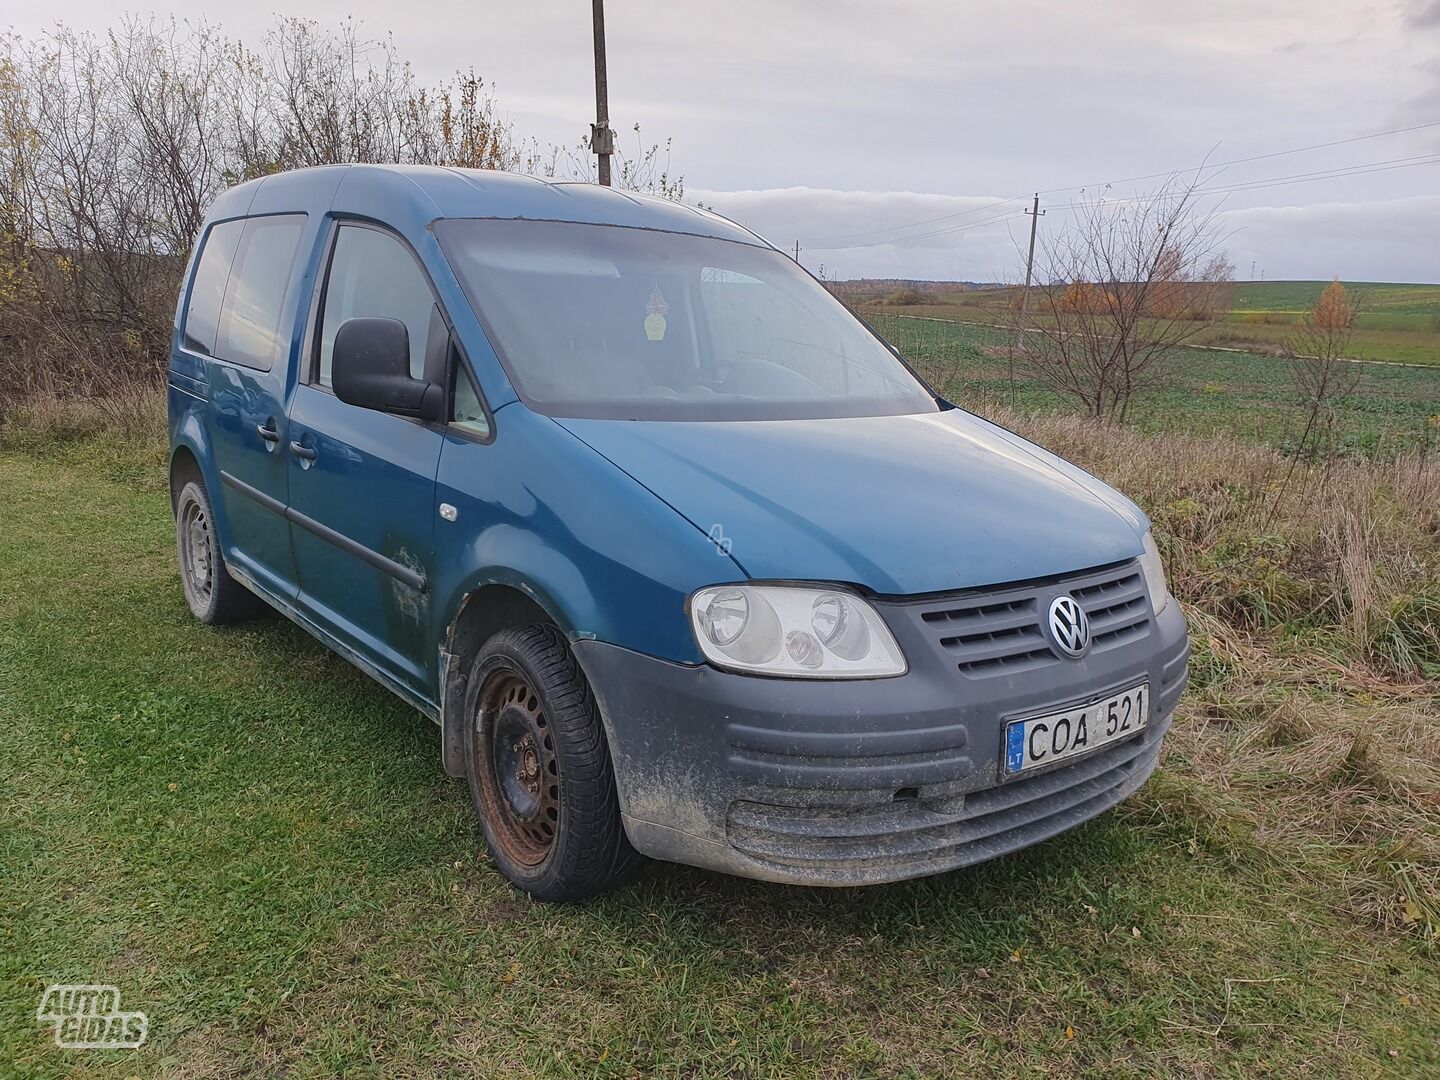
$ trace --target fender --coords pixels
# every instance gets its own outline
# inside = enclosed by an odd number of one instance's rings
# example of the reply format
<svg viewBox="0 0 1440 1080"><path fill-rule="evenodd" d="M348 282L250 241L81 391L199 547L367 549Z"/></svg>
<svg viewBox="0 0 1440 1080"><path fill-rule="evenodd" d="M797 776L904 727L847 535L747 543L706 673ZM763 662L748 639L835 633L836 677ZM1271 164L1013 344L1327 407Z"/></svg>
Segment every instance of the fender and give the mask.
<svg viewBox="0 0 1440 1080"><path fill-rule="evenodd" d="M171 445L167 468L172 474L176 455L182 448L186 449L193 455L199 466L204 484L209 494L221 542L222 553L229 549L225 539L229 534L228 523L225 519L224 500L219 495L221 481L214 462L210 438L203 418L204 402L172 382L168 388L171 405L172 424Z"/></svg>
<svg viewBox="0 0 1440 1080"><path fill-rule="evenodd" d="M528 611L557 625L571 642L594 634L577 631L574 613L556 600L556 588L538 583L544 580L504 565L492 565L470 576L439 609L447 613L439 638L437 721L441 727L442 760L447 775L465 776L463 741L464 706L468 679L468 657L497 628L524 620L523 613ZM562 580L578 570L572 564L559 566Z"/></svg>

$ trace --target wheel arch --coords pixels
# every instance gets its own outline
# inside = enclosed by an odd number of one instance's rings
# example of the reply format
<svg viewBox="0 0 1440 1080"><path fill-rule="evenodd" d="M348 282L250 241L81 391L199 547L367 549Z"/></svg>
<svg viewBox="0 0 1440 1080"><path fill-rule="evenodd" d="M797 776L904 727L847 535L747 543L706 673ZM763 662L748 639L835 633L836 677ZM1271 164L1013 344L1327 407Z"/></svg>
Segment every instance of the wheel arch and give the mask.
<svg viewBox="0 0 1440 1080"><path fill-rule="evenodd" d="M464 705L471 662L485 642L502 630L516 626L542 623L555 626L570 637L569 623L548 595L522 579L503 580L492 579L477 584L462 595L446 627L440 654L439 700L443 765L447 775L464 776L463 726L465 717Z"/></svg>
<svg viewBox="0 0 1440 1080"><path fill-rule="evenodd" d="M172 514L175 510L179 494L185 482L192 479L203 481L204 477L197 456L187 444L181 444L176 447L171 456L169 468L169 489Z"/></svg>
<svg viewBox="0 0 1440 1080"><path fill-rule="evenodd" d="M182 479L199 479L210 494L212 505L216 502L215 482L218 478L212 475L213 469L209 443L203 426L192 411L181 417L173 438L168 466L168 476L172 513L174 509L179 490L183 485Z"/></svg>

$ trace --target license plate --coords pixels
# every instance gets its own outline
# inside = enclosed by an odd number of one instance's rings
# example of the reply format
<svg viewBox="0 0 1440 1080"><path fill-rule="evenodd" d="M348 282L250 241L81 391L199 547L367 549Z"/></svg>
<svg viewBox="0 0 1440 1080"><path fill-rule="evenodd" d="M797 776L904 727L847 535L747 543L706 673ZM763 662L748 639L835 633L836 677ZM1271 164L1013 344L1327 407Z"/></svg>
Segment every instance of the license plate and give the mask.
<svg viewBox="0 0 1440 1080"><path fill-rule="evenodd" d="M1076 757L1138 733L1148 723L1149 703L1148 683L1143 683L1113 695L1059 712L1014 720L1007 724L1005 744L1005 772L1012 775Z"/></svg>

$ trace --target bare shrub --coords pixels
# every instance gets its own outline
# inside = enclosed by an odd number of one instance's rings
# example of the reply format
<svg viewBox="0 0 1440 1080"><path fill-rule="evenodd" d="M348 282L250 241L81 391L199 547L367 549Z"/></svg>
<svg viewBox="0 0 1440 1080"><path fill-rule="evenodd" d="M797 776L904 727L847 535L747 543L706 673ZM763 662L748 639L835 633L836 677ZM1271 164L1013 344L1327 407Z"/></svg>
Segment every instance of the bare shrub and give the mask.
<svg viewBox="0 0 1440 1080"><path fill-rule="evenodd" d="M1356 303L1337 279L1324 289L1286 345L1289 373L1298 398L1306 410L1307 420L1298 450L1302 452L1311 433L1320 434L1320 429L1331 416L1331 406L1335 399L1352 393L1359 381L1358 369L1345 358L1353 336L1358 310Z"/></svg>
<svg viewBox="0 0 1440 1080"><path fill-rule="evenodd" d="M1357 308L1340 282L1335 279L1322 293L1285 348L1291 381L1304 412L1305 419L1294 454L1276 495L1277 502L1288 488L1308 450L1318 445L1314 457L1328 459L1335 423L1334 401L1353 392L1359 381L1359 369L1343 357L1353 335Z"/></svg>
<svg viewBox="0 0 1440 1080"><path fill-rule="evenodd" d="M1152 194L1131 200L1099 200L1078 206L1076 224L1042 243L1038 274L1053 285L1041 290L1035 317L1028 320L1023 359L1036 377L1074 398L1091 416L1124 419L1134 396L1156 384L1165 361L1228 306L1228 288L1234 268L1219 250L1220 239L1211 213L1197 211L1195 185L1173 180Z"/></svg>
<svg viewBox="0 0 1440 1080"><path fill-rule="evenodd" d="M622 142L616 141L612 163L613 186L682 201L685 195L684 178L671 172L670 156L671 142L645 144L639 123L632 127L634 153L627 153ZM561 176L589 183L597 182L597 165L587 138L572 146L552 147L548 159L541 163L538 171L547 178Z"/></svg>
<svg viewBox="0 0 1440 1080"><path fill-rule="evenodd" d="M180 273L209 203L226 186L283 169L335 163L437 164L585 178L591 159L552 147L547 155L502 119L489 86L471 70L430 86L419 81L390 38L368 39L353 21L330 33L303 19L281 18L254 50L210 26L127 19L102 37L59 26L40 37L0 36L0 402L35 393L103 393L131 380L156 385L168 343ZM619 170L618 184L679 199L684 188L656 147L640 146Z"/></svg>

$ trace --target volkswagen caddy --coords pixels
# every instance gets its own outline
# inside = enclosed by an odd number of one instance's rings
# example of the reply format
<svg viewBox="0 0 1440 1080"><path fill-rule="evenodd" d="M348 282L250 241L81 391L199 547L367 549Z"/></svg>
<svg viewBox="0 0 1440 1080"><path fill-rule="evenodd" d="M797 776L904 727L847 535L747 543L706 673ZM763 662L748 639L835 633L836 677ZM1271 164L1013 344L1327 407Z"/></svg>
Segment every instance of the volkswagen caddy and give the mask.
<svg viewBox="0 0 1440 1080"><path fill-rule="evenodd" d="M184 596L197 619L225 624L268 604L437 722L444 770L467 779L490 855L508 881L538 899L578 899L612 886L641 855L781 882L840 885L894 881L972 864L1050 837L1113 807L1147 780L1186 678L1187 637L1143 513L1129 500L1063 460L946 400L795 262L746 229L703 209L603 188L487 172L415 167L331 166L279 174L230 188L211 207L183 283L169 364L170 480Z"/></svg>

